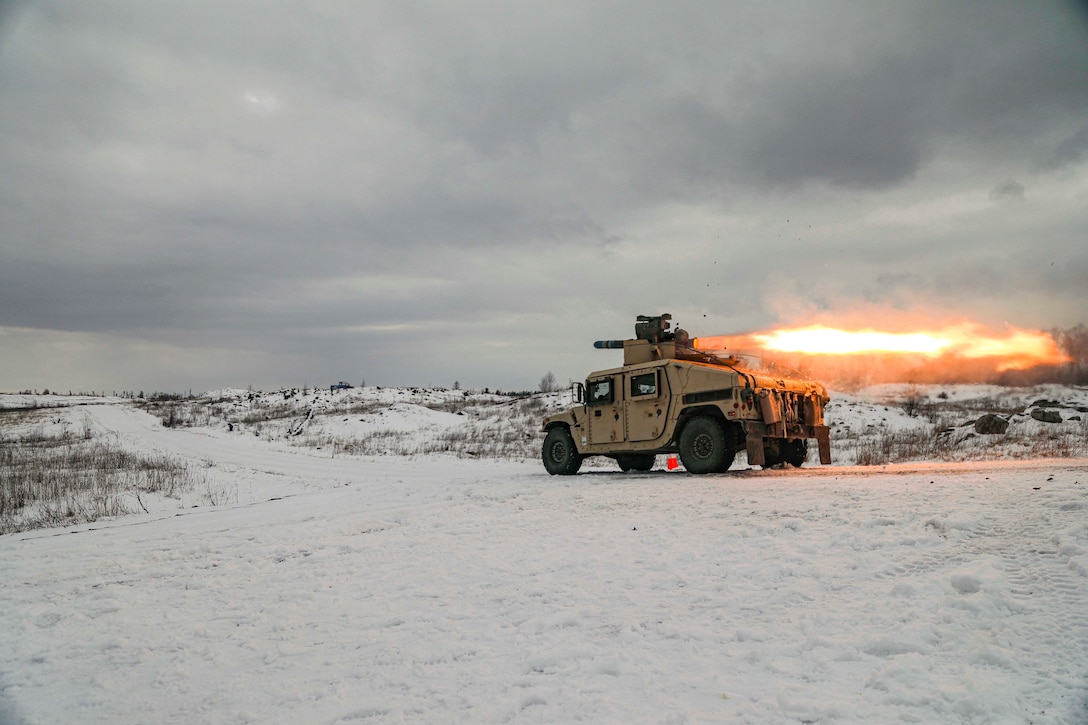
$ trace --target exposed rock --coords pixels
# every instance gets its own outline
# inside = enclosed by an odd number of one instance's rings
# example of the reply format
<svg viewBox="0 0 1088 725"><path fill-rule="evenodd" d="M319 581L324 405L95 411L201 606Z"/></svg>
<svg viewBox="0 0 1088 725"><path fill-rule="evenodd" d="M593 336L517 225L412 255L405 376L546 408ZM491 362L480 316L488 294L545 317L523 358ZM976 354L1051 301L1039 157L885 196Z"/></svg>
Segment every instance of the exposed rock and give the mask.
<svg viewBox="0 0 1088 725"><path fill-rule="evenodd" d="M1049 408L1056 407L1063 407L1062 404L1057 401L1052 401L1044 399L1041 399L1034 402L1031 407Z"/></svg>
<svg viewBox="0 0 1088 725"><path fill-rule="evenodd" d="M1007 430L1009 426L1009 421L995 414L986 414L977 420L974 424L974 428L977 433L985 435L1004 434Z"/></svg>
<svg viewBox="0 0 1088 725"><path fill-rule="evenodd" d="M1061 423L1062 421L1061 415L1055 410L1037 408L1030 411L1030 414L1032 418L1038 421L1049 423Z"/></svg>

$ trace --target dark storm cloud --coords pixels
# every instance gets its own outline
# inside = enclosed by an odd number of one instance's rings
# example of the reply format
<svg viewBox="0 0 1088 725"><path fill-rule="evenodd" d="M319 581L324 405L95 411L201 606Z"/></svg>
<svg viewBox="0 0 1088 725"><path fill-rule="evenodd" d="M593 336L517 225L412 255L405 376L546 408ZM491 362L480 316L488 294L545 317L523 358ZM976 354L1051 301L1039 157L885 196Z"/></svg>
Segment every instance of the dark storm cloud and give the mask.
<svg viewBox="0 0 1088 725"><path fill-rule="evenodd" d="M982 6L936 6L914 5L915 13L891 17L888 24L865 29L882 45L844 65L825 62L817 46L799 47L794 54L773 59L756 81L744 80L727 95L689 97L666 104L662 111L663 138L679 140L676 148L661 144L659 160L699 183L730 178L771 188L819 180L856 188L880 188L908 180L922 163L931 159L938 139L989 139L988 143L1020 143L1045 129L1048 117L1088 112L1088 43L1083 42L1088 35L1052 4L1047 12L993 4ZM1058 152L1061 158L1076 157L1083 151L1081 133L1061 143ZM852 39L831 37L830 42L848 42Z"/></svg>
<svg viewBox="0 0 1088 725"><path fill-rule="evenodd" d="M1073 273L1053 276L1021 248L1050 249L1066 270L1082 270L1085 214L1065 204L1088 156L1088 31L1078 5L1057 3L700 3L369 3L358 5L229 2L168 5L120 1L12 3L0 17L0 329L53 330L179 345L232 345L277 356L302 346L337 362L381 359L370 347L410 346L421 330L447 350L460 349L459 325L485 325L490 336L533 359L599 320L617 321L659 306L712 317L712 324L759 326L785 309L851 298L903 302L910 294L941 296L952 283L981 293L996 284L1022 312L1084 293ZM466 355L462 364L488 376L505 367ZM1014 257L1027 269L1014 276L1002 266ZM776 279L791 280L786 304Z"/></svg>

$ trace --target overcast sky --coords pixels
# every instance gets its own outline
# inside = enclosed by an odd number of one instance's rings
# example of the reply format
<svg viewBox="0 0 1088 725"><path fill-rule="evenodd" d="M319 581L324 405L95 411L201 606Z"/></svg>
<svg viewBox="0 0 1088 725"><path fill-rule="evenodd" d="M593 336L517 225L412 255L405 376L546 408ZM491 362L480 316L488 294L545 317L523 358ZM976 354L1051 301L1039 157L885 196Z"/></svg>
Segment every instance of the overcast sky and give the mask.
<svg viewBox="0 0 1088 725"><path fill-rule="evenodd" d="M358 384L533 388L549 369L564 381L619 362L616 354L591 350L593 339L630 337L635 315L666 312L695 335L748 332L795 321L849 319L863 309L879 324L916 311L1036 329L1088 323L1088 17L1081 2L976 2L350 2L9 0L0 9L0 389L159 390Z"/></svg>

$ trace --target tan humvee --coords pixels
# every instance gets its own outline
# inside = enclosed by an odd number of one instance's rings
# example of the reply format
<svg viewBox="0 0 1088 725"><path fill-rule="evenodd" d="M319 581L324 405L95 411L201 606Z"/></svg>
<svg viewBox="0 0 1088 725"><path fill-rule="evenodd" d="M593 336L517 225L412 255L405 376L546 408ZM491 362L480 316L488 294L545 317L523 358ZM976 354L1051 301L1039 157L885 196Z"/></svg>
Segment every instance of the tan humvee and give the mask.
<svg viewBox="0 0 1088 725"><path fill-rule="evenodd" d="M545 418L541 426L546 433L542 454L544 464L550 474L575 474L586 456L601 455L615 459L622 470L651 470L657 454L677 453L686 470L692 473L722 472L729 468L737 451L746 450L749 464L767 467L784 462L799 467L807 458L807 439L816 438L821 463L830 464L829 428L824 424L824 408L830 399L823 385L743 357L697 350L684 330L669 331L671 315L637 317L636 339L597 341L595 348L624 350L624 366L591 373L585 383L572 386L577 407Z"/></svg>

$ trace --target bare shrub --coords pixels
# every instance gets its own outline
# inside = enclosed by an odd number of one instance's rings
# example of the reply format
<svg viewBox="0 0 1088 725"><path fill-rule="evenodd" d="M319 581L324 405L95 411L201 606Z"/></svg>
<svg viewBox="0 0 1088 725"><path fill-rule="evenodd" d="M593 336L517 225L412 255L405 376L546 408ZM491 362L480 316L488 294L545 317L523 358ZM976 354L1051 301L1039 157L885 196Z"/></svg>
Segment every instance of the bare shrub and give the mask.
<svg viewBox="0 0 1088 725"><path fill-rule="evenodd" d="M896 431L882 430L876 434L858 437L854 443L854 456L857 465L883 465L891 463L920 460L945 460L952 447L950 440L928 427Z"/></svg>
<svg viewBox="0 0 1088 725"><path fill-rule="evenodd" d="M539 391L543 393L549 393L558 391L560 388L555 375L549 370L541 379L539 382Z"/></svg>
<svg viewBox="0 0 1088 725"><path fill-rule="evenodd" d="M166 457L133 454L91 435L88 423L79 431L74 433L68 425L52 435L42 427L35 427L24 433L15 433L11 427L0 430L0 534L50 526L85 523L104 517L133 513L138 510L140 493L155 493L172 497L193 487L196 478L186 465Z"/></svg>

